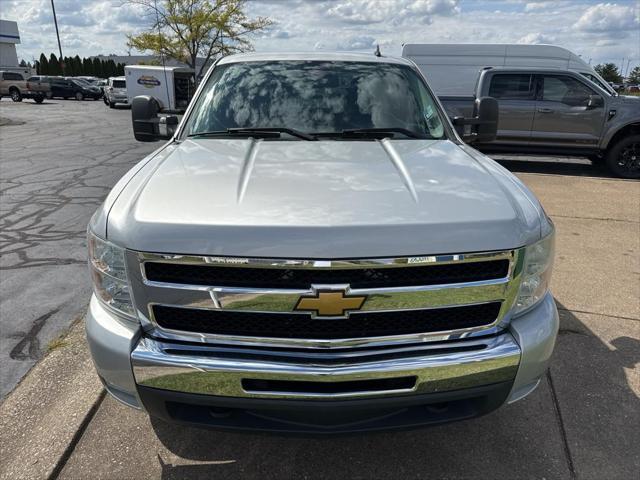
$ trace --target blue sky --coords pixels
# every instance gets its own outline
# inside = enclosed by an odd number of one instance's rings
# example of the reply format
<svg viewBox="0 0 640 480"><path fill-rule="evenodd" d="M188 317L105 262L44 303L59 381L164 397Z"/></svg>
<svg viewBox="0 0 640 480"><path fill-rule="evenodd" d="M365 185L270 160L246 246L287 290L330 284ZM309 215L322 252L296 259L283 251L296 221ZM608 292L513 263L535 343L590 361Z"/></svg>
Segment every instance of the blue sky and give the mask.
<svg viewBox="0 0 640 480"><path fill-rule="evenodd" d="M564 46L594 63L610 61L620 64L623 58L632 58L631 67L640 63L640 0L620 0L611 2L564 0L531 1L517 0L251 0L246 4L249 15L270 17L276 22L274 27L253 39L256 51L277 51L336 50L371 51L379 43L384 53L391 55L400 53L402 43L549 43ZM127 54L125 34L139 32L148 25L148 20L134 7L126 4L121 0L55 0L64 54L85 56L110 53ZM18 21L22 40L17 52L22 59L31 60L42 52L58 52L49 0L0 0L0 17Z"/></svg>

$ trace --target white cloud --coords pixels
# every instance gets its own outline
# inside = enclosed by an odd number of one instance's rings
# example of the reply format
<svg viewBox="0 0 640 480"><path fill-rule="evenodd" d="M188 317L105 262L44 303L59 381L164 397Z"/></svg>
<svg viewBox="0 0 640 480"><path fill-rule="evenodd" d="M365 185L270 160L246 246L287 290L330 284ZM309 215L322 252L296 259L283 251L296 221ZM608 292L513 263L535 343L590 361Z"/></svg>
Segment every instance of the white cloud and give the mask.
<svg viewBox="0 0 640 480"><path fill-rule="evenodd" d="M459 12L458 0L397 0L393 1L385 0L340 0L327 11L328 15L342 21L357 24L366 24L386 22L397 24L407 20L419 21L423 23L430 23L433 16L440 15L446 16Z"/></svg>
<svg viewBox="0 0 640 480"><path fill-rule="evenodd" d="M574 25L575 29L587 32L608 32L630 30L640 28L640 22L638 18L638 11L631 6L620 5L613 3L600 3L587 9Z"/></svg>
<svg viewBox="0 0 640 480"><path fill-rule="evenodd" d="M246 2L248 16L267 16L276 22L272 28L255 36L253 41L256 51L354 50L372 52L376 44L380 44L384 55L399 55L402 43L550 43L563 46L596 63L619 61L623 57L640 58L640 43L638 39L637 0L567 0L512 0L256 0ZM57 0L56 5L64 55L127 54L125 35L143 31L152 20L140 10L119 0ZM0 0L1 17L18 21L22 42L17 48L19 57L28 60L58 50L53 23L50 0Z"/></svg>
<svg viewBox="0 0 640 480"><path fill-rule="evenodd" d="M539 32L537 33L530 33L520 38L516 43L521 44L550 44L554 43L555 39L554 37L545 35Z"/></svg>
<svg viewBox="0 0 640 480"><path fill-rule="evenodd" d="M373 51L376 43L376 39L370 36L352 36L337 44L335 49L342 50L359 50L368 49Z"/></svg>

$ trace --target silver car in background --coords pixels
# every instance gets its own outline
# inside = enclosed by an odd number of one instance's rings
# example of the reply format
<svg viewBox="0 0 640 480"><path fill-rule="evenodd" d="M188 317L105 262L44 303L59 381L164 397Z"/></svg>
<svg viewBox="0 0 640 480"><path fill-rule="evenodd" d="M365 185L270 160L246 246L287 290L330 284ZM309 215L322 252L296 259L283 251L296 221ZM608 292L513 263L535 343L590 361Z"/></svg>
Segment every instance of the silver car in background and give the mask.
<svg viewBox="0 0 640 480"><path fill-rule="evenodd" d="M111 77L107 80L107 84L103 88L104 94L103 99L105 104L112 108L113 108L118 104L129 104L128 99L126 85L126 79L123 75L119 77Z"/></svg>

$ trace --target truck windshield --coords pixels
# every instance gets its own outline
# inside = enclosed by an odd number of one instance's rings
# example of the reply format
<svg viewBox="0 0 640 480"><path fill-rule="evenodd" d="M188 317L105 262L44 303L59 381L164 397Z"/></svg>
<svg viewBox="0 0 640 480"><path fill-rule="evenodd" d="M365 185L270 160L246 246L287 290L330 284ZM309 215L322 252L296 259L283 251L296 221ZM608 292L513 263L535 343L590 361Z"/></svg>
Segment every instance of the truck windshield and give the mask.
<svg viewBox="0 0 640 480"><path fill-rule="evenodd" d="M192 136L209 132L222 133L230 129L287 129L328 138L366 138L366 133L371 133L376 137L383 135L401 139L429 138L434 139L445 138L446 133L438 108L422 80L410 67L404 65L367 62L313 61L257 61L217 66L199 96L184 130L185 135ZM358 129L358 136L352 133Z"/></svg>
<svg viewBox="0 0 640 480"><path fill-rule="evenodd" d="M113 87L116 88L126 88L126 81L124 80L113 80Z"/></svg>

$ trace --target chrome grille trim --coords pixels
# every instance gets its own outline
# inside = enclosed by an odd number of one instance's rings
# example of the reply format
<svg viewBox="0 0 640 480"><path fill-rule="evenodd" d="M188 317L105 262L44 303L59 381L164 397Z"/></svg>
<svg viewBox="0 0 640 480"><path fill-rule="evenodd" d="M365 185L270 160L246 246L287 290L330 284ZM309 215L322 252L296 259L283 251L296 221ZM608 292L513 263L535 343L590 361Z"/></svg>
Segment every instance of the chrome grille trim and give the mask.
<svg viewBox="0 0 640 480"><path fill-rule="evenodd" d="M274 259L264 258L179 255L136 252L141 264L150 261L164 263L179 263L195 265L206 265L242 268L243 266L257 268L322 268L326 269L347 268L373 268L396 267L405 265L410 266L486 261L493 260L512 260L514 250L458 254L395 257L360 259L335 259L331 260L317 259L286 259L278 258Z"/></svg>
<svg viewBox="0 0 640 480"><path fill-rule="evenodd" d="M501 331L510 319L509 312L517 294L524 255L524 248L506 251L462 254L373 259L336 260L307 260L213 257L146 253L127 251L127 268L139 317L144 329L158 338L207 343L215 342L236 345L254 345L278 347L331 348L385 346L415 342L430 342L488 335ZM502 301L502 307L495 322L481 327L418 334L337 340L268 338L198 333L164 329L155 322L151 306L155 304L187 308L237 310L259 312L290 312L300 296L311 294L317 289L344 289L346 287L349 294L367 295L368 299L362 309L367 311L410 310L480 304L495 301ZM510 263L508 277L492 280L440 285L382 288L348 289L348 285L313 285L306 289L276 289L227 287L223 285L201 286L148 281L144 273L144 262L184 263L233 267L294 268L345 269L394 267L462 262L478 262L508 259Z"/></svg>

